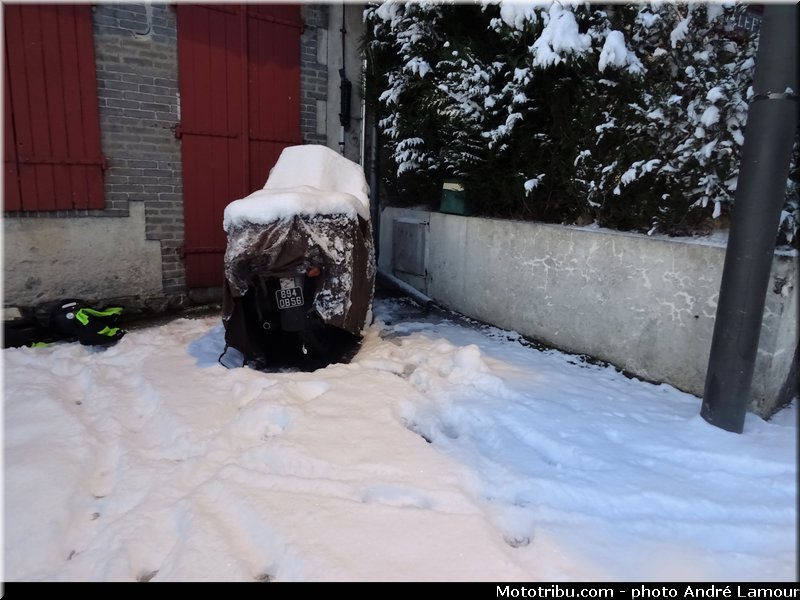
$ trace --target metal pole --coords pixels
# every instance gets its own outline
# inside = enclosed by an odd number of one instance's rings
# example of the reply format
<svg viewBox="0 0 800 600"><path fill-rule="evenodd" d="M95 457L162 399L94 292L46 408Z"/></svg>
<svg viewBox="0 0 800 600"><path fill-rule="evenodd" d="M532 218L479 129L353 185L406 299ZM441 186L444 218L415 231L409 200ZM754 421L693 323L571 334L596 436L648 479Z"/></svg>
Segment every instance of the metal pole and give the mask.
<svg viewBox="0 0 800 600"><path fill-rule="evenodd" d="M370 141L370 180L369 182L371 194L371 217L376 260L380 253L380 184L379 159L380 155L379 148L379 132L375 113L370 116L372 121L370 129L371 136Z"/></svg>
<svg viewBox="0 0 800 600"><path fill-rule="evenodd" d="M701 412L702 417L711 424L731 432L742 433L751 395L751 387L766 296L798 117L798 39L798 5L774 5L765 5L754 76L754 96L748 109L748 118L723 272Z"/></svg>

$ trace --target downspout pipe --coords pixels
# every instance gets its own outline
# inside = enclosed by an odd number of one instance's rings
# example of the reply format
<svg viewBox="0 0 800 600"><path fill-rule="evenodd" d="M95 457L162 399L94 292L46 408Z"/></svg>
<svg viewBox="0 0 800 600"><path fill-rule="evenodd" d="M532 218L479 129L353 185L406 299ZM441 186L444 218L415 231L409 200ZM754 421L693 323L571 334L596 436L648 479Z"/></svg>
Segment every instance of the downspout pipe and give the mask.
<svg viewBox="0 0 800 600"><path fill-rule="evenodd" d="M369 70L374 68L368 45L365 49L363 64L364 84L362 91L362 98L364 110L362 116L362 132L366 133L367 127L369 131L369 141L367 145L366 135L361 136L365 146L369 148L368 169L368 179L370 194L370 216L372 224L373 239L376 261L380 256L380 206L381 202L380 193L380 135L377 110L374 105L367 104L366 99L373 90L365 89L371 80L367 75Z"/></svg>
<svg viewBox="0 0 800 600"><path fill-rule="evenodd" d="M369 185L371 194L370 205L371 217L373 232L373 240L375 249L376 261L380 253L380 193L379 136L378 125L375 121L375 115L372 115L372 122L370 128L370 162Z"/></svg>
<svg viewBox="0 0 800 600"><path fill-rule="evenodd" d="M700 416L713 425L733 433L742 433L747 410L750 403L752 382L763 315L798 117L798 5L765 5L756 60L753 88L754 95L748 108L748 117L716 315Z"/></svg>
<svg viewBox="0 0 800 600"><path fill-rule="evenodd" d="M339 70L340 80L340 111L339 115L340 125L340 153L345 156L346 132L349 131L351 115L351 106L352 84L347 78L346 71L347 56L346 49L346 38L347 34L346 23L346 11L347 7L346 3L342 3L342 12L340 33L341 37L342 66Z"/></svg>

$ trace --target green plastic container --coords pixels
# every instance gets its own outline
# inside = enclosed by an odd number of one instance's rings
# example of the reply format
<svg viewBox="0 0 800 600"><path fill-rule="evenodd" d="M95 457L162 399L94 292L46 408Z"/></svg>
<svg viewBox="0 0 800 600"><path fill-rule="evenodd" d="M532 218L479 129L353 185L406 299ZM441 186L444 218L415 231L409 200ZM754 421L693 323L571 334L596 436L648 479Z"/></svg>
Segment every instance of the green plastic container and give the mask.
<svg viewBox="0 0 800 600"><path fill-rule="evenodd" d="M470 215L472 211L464 189L463 182L459 179L446 179L443 184L440 206L440 212L450 214L466 216Z"/></svg>

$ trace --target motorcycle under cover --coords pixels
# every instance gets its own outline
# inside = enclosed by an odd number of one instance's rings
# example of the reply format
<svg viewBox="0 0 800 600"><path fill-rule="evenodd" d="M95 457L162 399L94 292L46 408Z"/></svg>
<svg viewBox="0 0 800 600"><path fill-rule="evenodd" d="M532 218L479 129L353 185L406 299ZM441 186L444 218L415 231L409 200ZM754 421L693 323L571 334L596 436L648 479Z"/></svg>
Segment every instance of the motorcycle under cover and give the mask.
<svg viewBox="0 0 800 600"><path fill-rule="evenodd" d="M250 328L245 322L241 299L260 277L285 277L303 274L312 264L321 268L318 291L313 303L313 309L324 324L339 328L358 336L370 319L375 279L375 260L371 224L359 215L333 214L299 215L278 219L270 223L242 223L227 230L228 240L224 262L225 268L222 317L226 332L226 343L248 356L254 343L249 334Z"/></svg>

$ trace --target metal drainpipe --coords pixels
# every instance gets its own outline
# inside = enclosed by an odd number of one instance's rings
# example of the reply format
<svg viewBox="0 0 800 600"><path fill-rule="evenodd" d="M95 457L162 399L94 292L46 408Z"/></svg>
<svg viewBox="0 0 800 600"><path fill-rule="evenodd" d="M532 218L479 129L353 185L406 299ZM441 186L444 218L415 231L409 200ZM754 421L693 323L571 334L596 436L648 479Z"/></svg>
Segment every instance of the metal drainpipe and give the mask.
<svg viewBox="0 0 800 600"><path fill-rule="evenodd" d="M765 5L754 76L754 96L748 108L748 118L722 279L701 411L702 417L711 424L731 432L741 433L750 401L752 381L767 291L798 117L798 5L775 5Z"/></svg>
<svg viewBox="0 0 800 600"><path fill-rule="evenodd" d="M370 137L369 146L369 166L368 179L370 195L370 217L372 226L374 247L376 263L380 254L380 190L379 159L380 155L379 148L379 128L374 110L369 112L369 133ZM366 140L368 115L366 102L367 92L365 83L361 90L361 115L362 119L361 126L361 145L362 151L361 155L365 165L367 162L366 150L367 146ZM362 72L366 73L370 65L365 52L362 64Z"/></svg>
<svg viewBox="0 0 800 600"><path fill-rule="evenodd" d="M346 76L346 37L347 33L346 26L346 4L342 2L342 13L340 33L341 37L342 67L339 71L340 79L340 138L339 142L341 155L345 155L346 136L346 132L349 127L349 118L350 120L349 107L345 105L350 102L350 83Z"/></svg>
<svg viewBox="0 0 800 600"><path fill-rule="evenodd" d="M377 122L372 114L372 121L370 131L371 136L370 145L370 177L369 181L371 196L370 207L373 232L373 236L376 260L377 260L380 254L380 188L379 165L379 134Z"/></svg>
<svg viewBox="0 0 800 600"><path fill-rule="evenodd" d="M370 139L368 144L366 139L367 133L367 121L368 117L366 99L366 86L362 85L360 91L360 114L361 118L360 135L360 158L362 166L368 167L367 173L369 188L370 210L370 218L373 230L373 239L376 261L379 254L379 230L380 226L378 177L377 166L378 153L377 148L378 138L377 123L371 123L369 130ZM368 62L365 56L362 62L362 72L366 73L368 66ZM370 120L374 122L374 116L370 114ZM366 155L369 148L369 157Z"/></svg>
<svg viewBox="0 0 800 600"><path fill-rule="evenodd" d="M359 162L362 166L366 165L367 158L366 153L366 98L365 87L362 80L362 84L359 87L359 104L360 124L359 155ZM367 64L366 58L362 58L362 73L365 73Z"/></svg>

